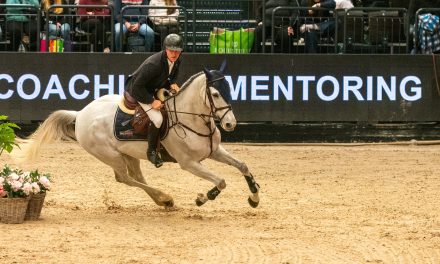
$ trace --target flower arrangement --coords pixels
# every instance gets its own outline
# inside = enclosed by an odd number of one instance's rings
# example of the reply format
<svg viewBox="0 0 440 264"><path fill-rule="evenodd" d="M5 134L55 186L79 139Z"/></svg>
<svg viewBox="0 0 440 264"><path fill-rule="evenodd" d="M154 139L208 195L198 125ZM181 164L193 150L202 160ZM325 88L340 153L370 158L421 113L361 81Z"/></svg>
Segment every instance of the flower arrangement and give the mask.
<svg viewBox="0 0 440 264"><path fill-rule="evenodd" d="M31 194L44 193L51 188L50 175L48 174L40 174L38 170L30 172L24 172L18 169L12 169L7 165L5 165L0 173L0 198L21 198L29 196Z"/></svg>
<svg viewBox="0 0 440 264"><path fill-rule="evenodd" d="M44 193L49 190L51 189L51 185L50 174L40 174L37 169L36 171L31 171L29 174L30 181L32 188L32 193L36 194L39 193Z"/></svg>
<svg viewBox="0 0 440 264"><path fill-rule="evenodd" d="M51 189L50 174L42 174L37 171L25 172L17 168L12 170L7 164L1 169L0 167L0 223L21 223L25 220L37 220L40 216L47 190ZM8 116L0 115L0 156L4 150L10 153L14 147L20 147L15 141L15 133L14 129L20 129L18 125L6 121Z"/></svg>
<svg viewBox="0 0 440 264"><path fill-rule="evenodd" d="M24 172L19 169L11 169L8 165L4 165L3 169L0 172L0 198L19 198L26 197L32 194L44 193L51 188L50 174L40 174L37 170L29 172ZM20 129L19 126L11 122L6 122L8 116L0 115L0 156L4 150L10 153L15 146L20 147L15 142L15 135L14 128Z"/></svg>

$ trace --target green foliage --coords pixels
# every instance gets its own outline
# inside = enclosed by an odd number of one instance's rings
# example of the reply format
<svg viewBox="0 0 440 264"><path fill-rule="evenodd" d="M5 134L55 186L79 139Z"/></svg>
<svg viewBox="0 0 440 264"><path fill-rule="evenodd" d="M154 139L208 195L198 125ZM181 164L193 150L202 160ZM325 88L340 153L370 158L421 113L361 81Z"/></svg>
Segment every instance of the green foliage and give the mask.
<svg viewBox="0 0 440 264"><path fill-rule="evenodd" d="M20 147L15 142L15 135L14 128L16 129L20 129L20 127L14 123L6 121L8 117L3 115L0 115L0 155L2 154L3 150L5 150L9 153L13 150L14 146Z"/></svg>

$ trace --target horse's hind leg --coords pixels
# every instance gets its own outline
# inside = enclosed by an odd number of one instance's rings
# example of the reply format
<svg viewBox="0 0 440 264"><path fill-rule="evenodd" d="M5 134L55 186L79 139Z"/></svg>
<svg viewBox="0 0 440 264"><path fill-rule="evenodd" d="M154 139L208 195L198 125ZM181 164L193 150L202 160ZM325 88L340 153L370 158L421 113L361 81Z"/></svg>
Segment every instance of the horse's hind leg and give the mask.
<svg viewBox="0 0 440 264"><path fill-rule="evenodd" d="M127 166L129 176L139 182L146 184L146 182L144 177L142 174L140 166L140 160L127 155L122 155Z"/></svg>
<svg viewBox="0 0 440 264"><path fill-rule="evenodd" d="M240 161L235 158L229 153L220 145L217 150L211 154L210 158L219 162L227 164L232 166L238 169L242 173L245 178L248 185L251 193L248 199L249 204L254 208L258 206L260 200L259 197L259 191L260 187L249 170L246 164Z"/></svg>
<svg viewBox="0 0 440 264"><path fill-rule="evenodd" d="M151 187L146 184L144 179L140 170L139 161L136 159L120 153L115 154L111 157L107 156L103 157L103 156L94 154L99 160L113 168L115 175L117 181L134 187L138 187L144 190L153 200L157 205L162 206L169 207L173 207L174 203L172 197L168 195L157 189Z"/></svg>

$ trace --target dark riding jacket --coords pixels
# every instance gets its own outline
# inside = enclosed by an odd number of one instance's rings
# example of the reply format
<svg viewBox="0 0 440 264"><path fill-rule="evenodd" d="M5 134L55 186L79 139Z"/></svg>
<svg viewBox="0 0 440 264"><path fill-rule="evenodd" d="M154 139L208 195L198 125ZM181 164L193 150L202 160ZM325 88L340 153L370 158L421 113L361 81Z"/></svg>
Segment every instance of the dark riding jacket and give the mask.
<svg viewBox="0 0 440 264"><path fill-rule="evenodd" d="M165 50L147 58L132 75L130 75L125 84L125 90L140 103L151 104L154 100L154 95L156 90L162 88L169 89L171 84L175 83L178 73L181 56L174 64L170 74L169 72L169 68Z"/></svg>

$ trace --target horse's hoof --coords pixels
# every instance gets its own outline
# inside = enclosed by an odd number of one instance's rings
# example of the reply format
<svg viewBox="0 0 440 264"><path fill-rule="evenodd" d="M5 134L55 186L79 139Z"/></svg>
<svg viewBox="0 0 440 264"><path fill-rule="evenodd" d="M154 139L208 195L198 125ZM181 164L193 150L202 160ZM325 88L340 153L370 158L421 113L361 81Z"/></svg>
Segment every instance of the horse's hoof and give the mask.
<svg viewBox="0 0 440 264"><path fill-rule="evenodd" d="M174 207L174 201L172 200L170 200L163 203L163 204L165 208L170 208Z"/></svg>
<svg viewBox="0 0 440 264"><path fill-rule="evenodd" d="M248 196L248 201L251 207L255 208L258 207L259 203L259 201L255 202L249 197Z"/></svg>
<svg viewBox="0 0 440 264"><path fill-rule="evenodd" d="M202 194L198 194L198 196L195 200L197 206L201 206L207 202L208 200L206 196Z"/></svg>
<svg viewBox="0 0 440 264"><path fill-rule="evenodd" d="M195 200L197 206L201 207L199 206L201 206L206 202L201 201L198 199Z"/></svg>

